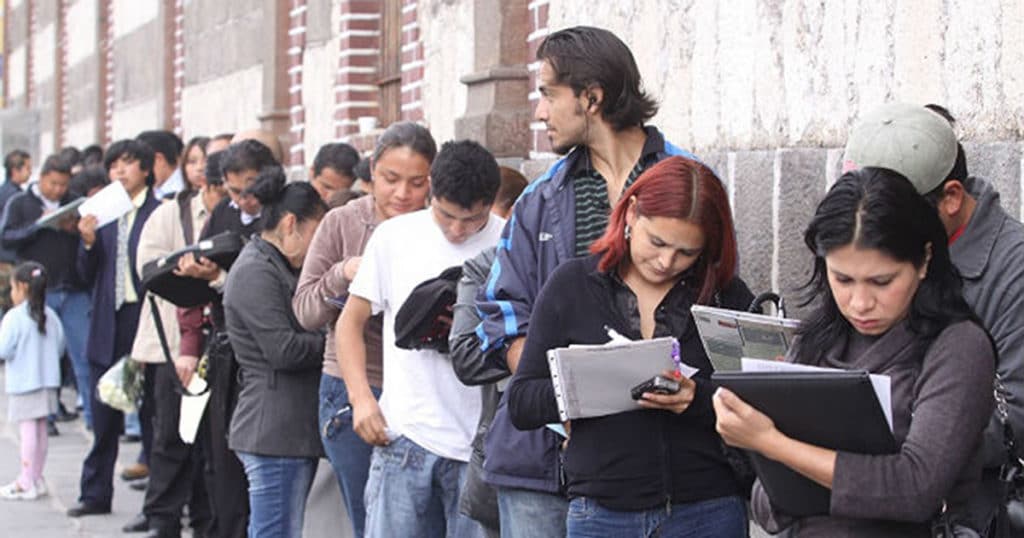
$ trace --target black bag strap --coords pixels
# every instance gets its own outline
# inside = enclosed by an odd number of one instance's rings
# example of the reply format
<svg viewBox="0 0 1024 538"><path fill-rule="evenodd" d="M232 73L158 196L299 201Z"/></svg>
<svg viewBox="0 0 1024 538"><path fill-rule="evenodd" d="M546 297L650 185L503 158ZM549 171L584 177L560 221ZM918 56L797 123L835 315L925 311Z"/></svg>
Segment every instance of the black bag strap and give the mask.
<svg viewBox="0 0 1024 538"><path fill-rule="evenodd" d="M209 385L198 393L194 393L188 390L177 376L174 362L170 352L169 346L156 299L153 294L148 294L151 311L152 316L158 337L165 360L175 372L174 378L177 385L176 389L184 396L201 396L209 391Z"/></svg>
<svg viewBox="0 0 1024 538"><path fill-rule="evenodd" d="M762 303L769 302L774 304L776 308L778 316L782 318L786 318L785 305L783 298L777 293L769 291L770 292L763 292L755 297L748 308L748 311L754 313L760 312Z"/></svg>
<svg viewBox="0 0 1024 538"><path fill-rule="evenodd" d="M195 194L182 193L178 198L180 221L182 226L184 239L186 245L191 245L195 242L194 237L193 221L191 213L191 201Z"/></svg>

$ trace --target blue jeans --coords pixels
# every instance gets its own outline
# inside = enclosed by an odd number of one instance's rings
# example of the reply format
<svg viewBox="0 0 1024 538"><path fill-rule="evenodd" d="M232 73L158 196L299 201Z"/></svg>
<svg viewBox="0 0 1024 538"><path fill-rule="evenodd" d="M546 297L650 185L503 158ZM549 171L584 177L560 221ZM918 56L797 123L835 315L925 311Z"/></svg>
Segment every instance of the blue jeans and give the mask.
<svg viewBox="0 0 1024 538"><path fill-rule="evenodd" d="M365 501L367 513L365 531L367 536L373 538L405 537L410 538L483 538L484 530L478 523L459 513L458 500L467 467L466 463L441 457L426 450L405 437L400 437L386 446L374 448L366 488Z"/></svg>
<svg viewBox="0 0 1024 538"><path fill-rule="evenodd" d="M347 390L342 379L324 373L321 378L319 393L319 419L321 439L326 455L330 462L337 478L349 517L353 525L355 538L363 537L366 512L363 500L373 446L366 443L352 429L352 412L337 413L349 404ZM379 388L371 387L374 396L379 400L381 392Z"/></svg>
<svg viewBox="0 0 1024 538"><path fill-rule="evenodd" d="M300 538L302 534L306 501L316 469L317 459L263 456L244 452L235 452L242 463L249 483L249 493L250 513L248 531L248 538Z"/></svg>
<svg viewBox="0 0 1024 538"><path fill-rule="evenodd" d="M55 311L60 319L65 336L67 352L70 358L75 377L76 388L82 403L84 418L87 427L92 428L92 420L91 401L95 387L90 386L89 379L89 364L85 354L87 344L91 306L89 293L85 291L63 289L48 290L46 296L46 304Z"/></svg>
<svg viewBox="0 0 1024 538"><path fill-rule="evenodd" d="M542 536L557 536L561 537L566 535L566 520L569 503L567 499L559 495L523 489L498 487L497 491L501 538L526 538Z"/></svg>
<svg viewBox="0 0 1024 538"><path fill-rule="evenodd" d="M570 502L567 520L567 538L600 538L611 536L626 538L646 538L660 536L679 538L739 538L748 536L746 505L743 499L737 496L731 496L690 503L671 504L670 510L664 507L639 511L617 511L604 508L592 499L585 497L575 498Z"/></svg>

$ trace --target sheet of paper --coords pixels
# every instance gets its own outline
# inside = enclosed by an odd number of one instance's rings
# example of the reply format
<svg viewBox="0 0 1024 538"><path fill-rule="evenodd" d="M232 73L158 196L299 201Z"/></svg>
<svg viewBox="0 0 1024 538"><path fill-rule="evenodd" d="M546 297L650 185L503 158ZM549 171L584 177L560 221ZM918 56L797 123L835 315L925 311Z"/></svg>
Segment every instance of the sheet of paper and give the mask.
<svg viewBox="0 0 1024 538"><path fill-rule="evenodd" d="M747 358L741 358L742 372L835 372L844 370L833 368L822 367L779 361L775 361ZM878 400L891 432L893 428L892 403L891 388L891 379L888 375L874 374L868 374Z"/></svg>
<svg viewBox="0 0 1024 538"><path fill-rule="evenodd" d="M108 185L84 202L79 208L79 214L83 216L94 215L97 220L97 229L116 220L134 208L131 199L122 184L118 181L113 181Z"/></svg>
<svg viewBox="0 0 1024 538"><path fill-rule="evenodd" d="M189 396L185 395L181 397L179 421L179 436L186 445L194 443L206 405L211 395L207 392L198 396ZM198 375L193 375L187 387L190 393L197 394L206 389L207 383Z"/></svg>

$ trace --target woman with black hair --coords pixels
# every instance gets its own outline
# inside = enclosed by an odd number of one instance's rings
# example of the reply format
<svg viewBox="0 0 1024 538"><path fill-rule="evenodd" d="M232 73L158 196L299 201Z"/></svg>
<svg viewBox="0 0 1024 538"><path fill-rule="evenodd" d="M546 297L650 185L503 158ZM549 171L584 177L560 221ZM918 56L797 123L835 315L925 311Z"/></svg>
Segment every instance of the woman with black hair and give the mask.
<svg viewBox="0 0 1024 538"><path fill-rule="evenodd" d="M295 318L291 306L299 272L314 232L327 209L317 192L306 182L286 184L284 172L279 166L263 167L249 193L256 197L262 206L263 231L246 245L228 275L224 296L227 332L240 369L240 392L230 425L229 444L243 464L249 483L250 515L248 533L249 538L301 536L306 501L318 460L324 455L318 431L318 390L324 342L324 333L305 331Z"/></svg>
<svg viewBox="0 0 1024 538"><path fill-rule="evenodd" d="M857 454L815 446L787 436L776 429L772 420L723 387L713 397L719 431L728 444L757 452L832 490L829 513L798 519L776 511L760 483L755 483L752 502L755 520L772 533L791 527L795 536L930 536L930 521L944 509L955 514L971 494L980 476L980 460L976 450L993 408L994 351L992 342L963 298L960 278L950 260L945 232L935 211L904 177L888 170L868 168L843 175L821 202L805 234L805 242L815 257L809 297L818 307L806 320L788 358L794 362L835 368L864 370L891 377L893 430L900 451L886 455Z"/></svg>

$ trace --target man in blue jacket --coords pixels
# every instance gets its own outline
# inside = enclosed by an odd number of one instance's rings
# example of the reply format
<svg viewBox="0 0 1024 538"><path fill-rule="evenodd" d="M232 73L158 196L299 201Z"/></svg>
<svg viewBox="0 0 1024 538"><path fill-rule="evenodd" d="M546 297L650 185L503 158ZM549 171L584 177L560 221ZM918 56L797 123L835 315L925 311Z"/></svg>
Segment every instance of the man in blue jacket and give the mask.
<svg viewBox="0 0 1024 538"><path fill-rule="evenodd" d="M605 231L611 207L644 170L670 155L694 156L666 141L656 128L644 125L657 111L657 103L641 89L641 77L629 47L609 31L591 27L574 27L550 34L538 48L540 100L535 111L535 120L544 122L554 152L566 155L527 188L515 206L513 215L504 228L488 281L476 300L483 319L477 330L483 350L504 349L509 369L514 372L519 360L533 304L543 284L558 265L567 260L588 254L589 245ZM500 403L485 445L485 479L497 488L502 537L563 536L568 504L562 493L558 453L560 437L546 429L521 432L511 425L504 399Z"/></svg>

